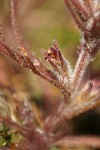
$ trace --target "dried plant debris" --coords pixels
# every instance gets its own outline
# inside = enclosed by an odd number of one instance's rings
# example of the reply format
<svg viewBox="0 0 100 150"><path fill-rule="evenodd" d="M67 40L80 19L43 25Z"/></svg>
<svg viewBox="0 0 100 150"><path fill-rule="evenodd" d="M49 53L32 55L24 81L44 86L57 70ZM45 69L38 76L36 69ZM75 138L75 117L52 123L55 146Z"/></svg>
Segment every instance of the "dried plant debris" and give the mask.
<svg viewBox="0 0 100 150"><path fill-rule="evenodd" d="M3 28L0 23L0 51L12 59L18 64L44 79L50 83L55 86L60 90L64 97L60 102L58 102L54 109L49 116L43 117L42 116L34 103L33 108L28 100L20 102L17 97L16 104L16 109L20 123L18 123L12 119L8 105L5 99L0 92L0 146L1 144L0 150L16 149L29 150L49 150L50 148L57 149L52 146L68 147L79 146L95 148L100 148L100 137L84 136L72 136L74 135L64 137L62 132L58 135L59 131L57 129L60 124L73 118L100 105L100 81L97 81L99 85L97 87L94 80L88 82L82 81L84 74L87 68L100 48L100 9L98 8L99 2L98 0L64 0L66 5L70 12L77 26L80 30L81 34L80 45L80 51L75 67L73 68L70 62L64 57L56 40L54 40L51 47L46 50L42 50L45 60L49 62L52 68L51 70L45 67L31 52L29 48L23 39L18 27L16 18L15 13L15 2L18 0L9 0L10 5L10 9L11 23L14 33L18 47L16 52L9 46L5 40L3 33ZM17 133L19 138L16 142L10 142L13 136L16 140ZM8 142L7 139L8 135L10 136ZM6 129L3 127L6 126Z"/></svg>

